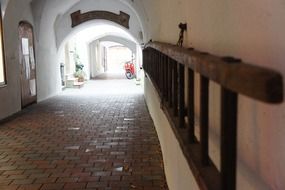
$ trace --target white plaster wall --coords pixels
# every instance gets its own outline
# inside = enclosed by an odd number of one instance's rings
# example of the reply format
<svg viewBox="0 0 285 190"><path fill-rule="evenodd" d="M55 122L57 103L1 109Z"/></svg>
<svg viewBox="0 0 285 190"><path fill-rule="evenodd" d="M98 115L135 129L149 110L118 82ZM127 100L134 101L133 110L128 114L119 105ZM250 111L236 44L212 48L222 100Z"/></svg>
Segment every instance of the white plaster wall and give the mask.
<svg viewBox="0 0 285 190"><path fill-rule="evenodd" d="M44 100L55 95L61 91L60 65L60 59L59 52L56 46L54 30L53 25L54 27L54 21L58 13L60 7L60 3L56 1L43 1L41 0L33 4L33 14L35 19L37 31L38 35L36 43L36 57L38 65L37 66L38 95L38 101ZM42 10L41 12L37 12L37 10Z"/></svg>
<svg viewBox="0 0 285 190"><path fill-rule="evenodd" d="M136 64L136 80L140 81L141 79L142 81L141 75L142 71L141 67L142 69L142 49L140 45L138 43L136 46L136 52L137 52L135 60Z"/></svg>
<svg viewBox="0 0 285 190"><path fill-rule="evenodd" d="M198 190L199 188L197 184L185 158L178 142L164 113L160 108L160 100L156 91L150 80L148 78L144 78L145 97L148 108L150 113L152 117L157 131L163 155L164 166L167 180L168 186L170 190Z"/></svg>
<svg viewBox="0 0 285 190"><path fill-rule="evenodd" d="M179 31L177 26L181 22L187 22L189 29L186 34L185 43L186 47L192 46L199 50L206 51L218 55L228 55L241 58L245 61L277 70L285 76L285 59L284 55L285 49L285 40L284 36L285 30L285 5L284 1L278 0L271 1L267 0L254 1L250 0L230 1L223 0L219 1L203 0L205 1L185 0L158 0L154 1L150 0L144 0L143 2L149 18L150 32L150 39L173 43L177 43ZM285 158L285 130L284 126L285 120L285 104L277 105L270 105L251 100L243 96L239 96L238 115L238 164L237 189L243 190L244 189L285 189L285 166L284 162ZM219 143L218 139L220 131L219 114L220 105L219 98L219 87L211 82L210 89L210 103L214 112L210 115L211 156L215 162L219 167ZM196 117L199 118L199 108L196 108ZM198 97L195 102L198 103Z"/></svg>
<svg viewBox="0 0 285 190"><path fill-rule="evenodd" d="M23 20L27 21L33 25L34 21L31 12L29 0L20 0L22 1L15 0L3 1L1 0L3 20L4 34L4 40L6 69L7 83L7 87L0 87L0 120L17 112L21 109L21 98L20 77L19 54L18 47L19 43L18 28L19 22Z"/></svg>
<svg viewBox="0 0 285 190"><path fill-rule="evenodd" d="M102 55L102 46L100 44L99 40L97 40L89 44L89 48L90 54L89 52L90 73L90 77L93 78L94 78L100 74L104 72L104 69L102 65L101 64L101 60L103 59L101 55Z"/></svg>
<svg viewBox="0 0 285 190"><path fill-rule="evenodd" d="M142 38L139 38L143 41L141 42L145 42L148 41L150 33L149 34L149 29L151 28L149 25L149 18L147 14L146 15L146 10L142 0L120 0L122 3L126 5L134 12L138 19L138 21L141 27L142 31Z"/></svg>

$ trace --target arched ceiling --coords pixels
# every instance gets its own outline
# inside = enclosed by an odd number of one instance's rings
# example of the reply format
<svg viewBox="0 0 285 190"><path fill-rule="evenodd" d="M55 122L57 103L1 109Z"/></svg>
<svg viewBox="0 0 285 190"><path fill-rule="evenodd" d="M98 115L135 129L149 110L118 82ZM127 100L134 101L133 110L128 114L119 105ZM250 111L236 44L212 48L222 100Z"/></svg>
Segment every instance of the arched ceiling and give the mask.
<svg viewBox="0 0 285 190"><path fill-rule="evenodd" d="M99 42L110 41L115 42L123 45L129 48L132 52L136 52L136 45L133 41L127 40L124 38L123 38L116 36L108 35L103 37L97 40L101 41Z"/></svg>
<svg viewBox="0 0 285 190"><path fill-rule="evenodd" d="M98 23L93 26L90 27L80 31L75 35L79 35L83 37L83 41L90 43L90 42L103 37L108 36L116 36L125 39L134 43L136 43L136 40L128 33L120 28L117 27L112 25L107 24L103 22L104 23Z"/></svg>
<svg viewBox="0 0 285 190"><path fill-rule="evenodd" d="M122 29L127 33L133 36L136 41L140 43L143 42L143 35L140 34L143 33L143 26L139 23L142 23L141 18L137 17L138 14L132 9L121 1L115 0L99 0L95 1L89 0L85 0L83 1L79 1L75 4L67 11L65 13L58 16L55 21L54 27L57 43L57 47L59 47L66 37L66 36L79 30L83 30L97 23L98 20L92 20L83 23L78 26L71 28L71 19L70 15L75 12L79 10L84 13L96 10L100 10L110 12L117 14L121 11L125 12L126 14L130 15L130 19L129 24L131 28L127 29L118 25L113 22L107 22L105 23L110 24Z"/></svg>
<svg viewBox="0 0 285 190"><path fill-rule="evenodd" d="M113 7L113 11L116 11L116 6L125 7L126 10L131 10L128 12L132 15L133 23L140 26L144 39L140 39L140 42L147 41L147 32L146 25L147 19L146 14L143 8L141 1L125 0L100 0L96 1L88 0L70 0L66 1L50 0L28 0L32 2L31 3L35 25L36 30L35 30L38 41L44 40L42 43L47 43L50 39L46 37L44 33L49 31L55 34L56 45L58 48L66 36L63 35L68 35L72 30L63 29L63 23L66 23L69 16L72 11L77 10L84 9L84 4L88 4L92 5L89 10L94 10L107 7L103 5L110 3ZM129 30L135 38L139 39L141 35L140 35L138 31L132 31L134 27ZM93 5L97 3L96 7ZM41 37L42 34L45 37ZM81 12L85 12L84 10ZM7 0L5 1L11 1Z"/></svg>
<svg viewBox="0 0 285 190"><path fill-rule="evenodd" d="M62 46L68 41L72 38L74 38L78 40L82 43L88 44L91 43L96 40L111 41L113 40L120 43L121 42L125 45L129 47L131 49L135 51L137 42L129 33L122 29L116 26L110 24L106 24L106 22L102 21L97 21L97 23L92 25L92 24L88 27L84 27L84 29L78 28L78 30L76 30L74 34L72 33L66 37L62 44ZM61 49L61 47L58 48Z"/></svg>

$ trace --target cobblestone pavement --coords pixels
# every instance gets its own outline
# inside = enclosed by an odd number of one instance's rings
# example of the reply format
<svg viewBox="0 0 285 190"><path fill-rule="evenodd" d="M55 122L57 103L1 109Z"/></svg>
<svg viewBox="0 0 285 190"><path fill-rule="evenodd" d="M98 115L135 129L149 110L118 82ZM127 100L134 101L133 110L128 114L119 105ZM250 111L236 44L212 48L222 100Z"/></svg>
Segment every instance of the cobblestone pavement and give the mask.
<svg viewBox="0 0 285 190"><path fill-rule="evenodd" d="M151 190L168 189L165 180L160 146L154 126L144 101L142 90L131 81L123 80L113 80L101 81L91 81L81 89L74 89L66 90L60 95L25 109L11 121L1 124L0 129L0 190L7 190L15 189L20 190L31 190L38 189L42 190L57 189L87 189L110 190Z"/></svg>

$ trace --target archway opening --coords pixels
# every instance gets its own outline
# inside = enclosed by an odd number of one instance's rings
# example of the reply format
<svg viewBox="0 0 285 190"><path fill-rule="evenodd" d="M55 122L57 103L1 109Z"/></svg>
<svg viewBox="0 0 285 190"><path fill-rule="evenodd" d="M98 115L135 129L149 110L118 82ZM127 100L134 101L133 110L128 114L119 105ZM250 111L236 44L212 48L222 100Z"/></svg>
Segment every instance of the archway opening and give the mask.
<svg viewBox="0 0 285 190"><path fill-rule="evenodd" d="M102 41L101 44L105 47L107 51L106 56L106 64L104 70L106 73L115 74L125 74L125 70L124 67L127 62L135 62L135 52L134 52L130 49L122 44L116 42L108 41Z"/></svg>
<svg viewBox="0 0 285 190"><path fill-rule="evenodd" d="M107 21L99 21L91 25L89 24L66 37L66 38L59 47L60 65L62 84L62 88L74 88L81 87L90 80L98 79L103 74L108 74L107 79L115 79L116 77L120 79L133 79L136 84L140 84L142 73L141 66L142 68L142 50L137 40L127 31L116 25Z"/></svg>

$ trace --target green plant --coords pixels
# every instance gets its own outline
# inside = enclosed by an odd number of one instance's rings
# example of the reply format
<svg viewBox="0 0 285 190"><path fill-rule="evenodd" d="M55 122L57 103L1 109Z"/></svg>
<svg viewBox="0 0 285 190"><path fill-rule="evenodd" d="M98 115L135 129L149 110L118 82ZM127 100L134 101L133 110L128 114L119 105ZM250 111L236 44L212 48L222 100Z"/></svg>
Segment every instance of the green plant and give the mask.
<svg viewBox="0 0 285 190"><path fill-rule="evenodd" d="M83 70L84 66L81 62L80 57L77 51L76 46L74 49L73 60L74 58L75 68L76 72L82 70Z"/></svg>
<svg viewBox="0 0 285 190"><path fill-rule="evenodd" d="M79 83L80 82L83 82L85 80L85 76L86 76L85 72L83 71L84 65L81 63L80 58L77 52L76 48L75 46L74 52L74 56L75 70L74 77L78 78Z"/></svg>
<svg viewBox="0 0 285 190"><path fill-rule="evenodd" d="M85 79L85 72L83 70L79 70L74 73L74 77L78 78L79 83L80 82L83 82Z"/></svg>
<svg viewBox="0 0 285 190"><path fill-rule="evenodd" d="M85 66L81 63L76 63L76 73L78 71L82 71L84 67Z"/></svg>

